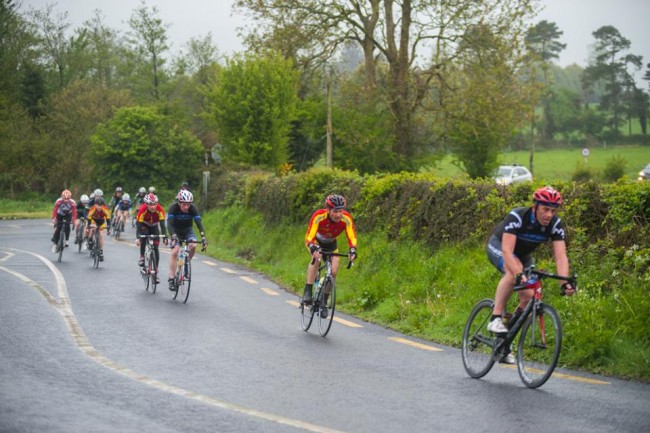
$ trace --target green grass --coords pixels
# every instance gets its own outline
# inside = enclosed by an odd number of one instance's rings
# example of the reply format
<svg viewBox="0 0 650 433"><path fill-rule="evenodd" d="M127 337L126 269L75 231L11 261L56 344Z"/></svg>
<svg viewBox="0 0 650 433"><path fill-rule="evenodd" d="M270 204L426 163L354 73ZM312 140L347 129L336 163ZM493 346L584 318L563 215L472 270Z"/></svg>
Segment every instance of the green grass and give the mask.
<svg viewBox="0 0 650 433"><path fill-rule="evenodd" d="M35 198L23 200L0 198L0 219L15 219L38 218L47 218L51 216L54 204L54 200L51 203L41 198Z"/></svg>
<svg viewBox="0 0 650 433"><path fill-rule="evenodd" d="M562 180L566 181L570 180L578 165L585 163L597 173L601 173L609 161L616 155L626 159L625 176L635 180L638 174L650 161L650 147L629 145L631 146L615 146L590 148L590 154L588 158L581 157L581 149L563 149L541 150L537 151L534 156L534 179L539 180ZM453 164L453 157L449 155L444 157L433 171L443 177L462 177L465 175L460 168ZM513 151L503 153L499 159L502 164L516 163L530 168L529 159L530 151Z"/></svg>

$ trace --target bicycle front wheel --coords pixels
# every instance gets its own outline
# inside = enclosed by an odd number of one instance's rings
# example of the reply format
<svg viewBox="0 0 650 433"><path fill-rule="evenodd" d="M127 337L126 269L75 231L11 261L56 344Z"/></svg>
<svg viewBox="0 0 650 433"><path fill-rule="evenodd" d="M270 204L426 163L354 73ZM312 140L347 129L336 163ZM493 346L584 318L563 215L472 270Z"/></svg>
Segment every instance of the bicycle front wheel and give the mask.
<svg viewBox="0 0 650 433"><path fill-rule="evenodd" d="M301 315L301 326L304 331L308 331L313 321L314 315L317 309L313 300L311 305L305 305L302 298L299 307ZM320 292L317 285L314 289L317 294Z"/></svg>
<svg viewBox="0 0 650 433"><path fill-rule="evenodd" d="M178 300L183 301L181 302L186 303L189 297L191 281L191 261L186 261L184 265L184 276L178 288L177 292L178 296Z"/></svg>
<svg viewBox="0 0 650 433"><path fill-rule="evenodd" d="M335 283L333 278L327 278L323 284L321 292L322 298L319 303L318 319L319 323L319 331L321 336L325 337L328 333L331 327L335 311L336 299Z"/></svg>
<svg viewBox="0 0 650 433"><path fill-rule="evenodd" d="M519 374L522 381L528 388L536 388L542 385L549 379L558 363L561 347L562 333L559 315L550 305L543 304L539 309L530 314L523 326L519 340L517 357Z"/></svg>
<svg viewBox="0 0 650 433"><path fill-rule="evenodd" d="M156 293L157 285L157 279L158 277L157 272L158 268L158 264L156 260L155 252L152 248L149 252L148 264L147 269L148 277L150 286L154 295Z"/></svg>
<svg viewBox="0 0 650 433"><path fill-rule="evenodd" d="M491 317L494 304L493 300L485 299L475 305L467 321L463 332L462 343L462 358L464 367L469 376L473 378L480 378L486 375L491 369L495 363L495 359L493 355L493 349L496 345L496 337L486 329Z"/></svg>
<svg viewBox="0 0 650 433"><path fill-rule="evenodd" d="M59 237L58 242L58 262L62 262L62 257L64 246L65 238L64 227L62 226Z"/></svg>

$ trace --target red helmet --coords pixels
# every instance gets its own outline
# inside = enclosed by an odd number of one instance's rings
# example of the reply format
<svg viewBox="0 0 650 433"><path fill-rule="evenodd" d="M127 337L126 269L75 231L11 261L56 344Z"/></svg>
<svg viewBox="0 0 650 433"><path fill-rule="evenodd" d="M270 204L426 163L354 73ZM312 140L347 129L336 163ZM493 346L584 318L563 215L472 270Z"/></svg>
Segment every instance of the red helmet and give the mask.
<svg viewBox="0 0 650 433"><path fill-rule="evenodd" d="M340 195L333 194L326 197L325 203L328 208L336 210L343 209L346 205L346 201L344 197Z"/></svg>
<svg viewBox="0 0 650 433"><path fill-rule="evenodd" d="M149 205L156 204L158 203L158 198L155 194L151 193L148 193L144 198L144 202Z"/></svg>
<svg viewBox="0 0 650 433"><path fill-rule="evenodd" d="M541 187L535 191L533 197L533 201L538 204L553 207L557 207L561 205L563 201L560 193L550 186Z"/></svg>
<svg viewBox="0 0 650 433"><path fill-rule="evenodd" d="M66 189L62 191L61 198L64 200L68 200L70 199L72 195L70 191Z"/></svg>

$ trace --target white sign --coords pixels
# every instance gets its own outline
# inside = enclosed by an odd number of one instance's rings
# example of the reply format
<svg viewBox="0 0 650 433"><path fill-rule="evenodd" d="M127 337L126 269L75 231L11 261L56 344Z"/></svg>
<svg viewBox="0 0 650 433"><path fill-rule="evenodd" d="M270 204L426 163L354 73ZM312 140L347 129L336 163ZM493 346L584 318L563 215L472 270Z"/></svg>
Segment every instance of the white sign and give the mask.
<svg viewBox="0 0 650 433"><path fill-rule="evenodd" d="M590 154L590 150L587 148L583 148L581 152L583 157L587 158Z"/></svg>

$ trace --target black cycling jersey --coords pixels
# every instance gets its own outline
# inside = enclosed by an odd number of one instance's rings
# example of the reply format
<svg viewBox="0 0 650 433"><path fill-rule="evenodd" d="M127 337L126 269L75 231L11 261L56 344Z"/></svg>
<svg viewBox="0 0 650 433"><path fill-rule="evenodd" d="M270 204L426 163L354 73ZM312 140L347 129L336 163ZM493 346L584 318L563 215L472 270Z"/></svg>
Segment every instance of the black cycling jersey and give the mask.
<svg viewBox="0 0 650 433"><path fill-rule="evenodd" d="M541 244L549 240L565 240L565 228L563 223L557 215L552 218L548 226L543 226L535 219L534 212L534 207L520 207L512 210L498 226L497 226L491 234L501 240L503 233L508 233L516 235L517 239L514 252L517 257L526 257Z"/></svg>
<svg viewBox="0 0 650 433"><path fill-rule="evenodd" d="M167 226L170 236L178 232L183 233L191 229L194 221L202 234L205 232L199 212L197 207L192 203L189 208L187 213L182 212L178 203L175 203L170 206L167 217Z"/></svg>

